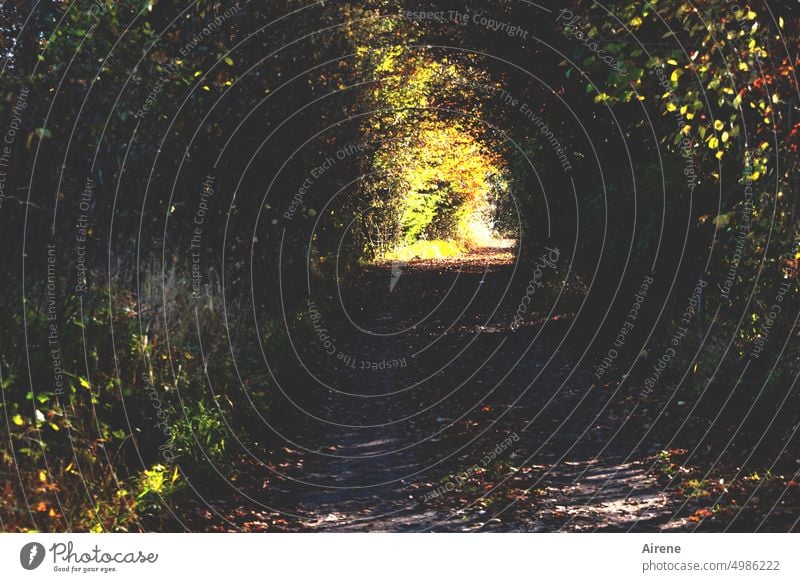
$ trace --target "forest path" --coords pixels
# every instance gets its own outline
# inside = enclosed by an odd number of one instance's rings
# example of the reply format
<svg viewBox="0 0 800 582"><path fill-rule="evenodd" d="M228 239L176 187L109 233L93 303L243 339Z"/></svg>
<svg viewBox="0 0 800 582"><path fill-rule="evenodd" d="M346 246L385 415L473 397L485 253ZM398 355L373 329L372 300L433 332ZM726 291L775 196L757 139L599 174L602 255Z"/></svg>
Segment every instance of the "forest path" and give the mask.
<svg viewBox="0 0 800 582"><path fill-rule="evenodd" d="M645 458L654 451L634 451L640 433L606 406L613 390L593 384L590 374L575 367L576 357L559 345L572 322L567 318L511 328L531 274L516 268L507 248L486 248L456 260L377 265L366 270L355 284L342 289L340 296L314 302L312 310L340 299L348 317L343 321L325 321L328 316L318 311L312 341L296 348L307 369L284 384L291 387L294 403L273 414L278 432L290 443L267 466L255 461L239 471L238 485L245 494L210 500L224 520L221 529L316 531L649 531L684 528L686 518L672 519L679 503L662 490ZM545 266L540 274L544 283L555 282L555 271ZM205 520L218 521L212 511L205 511Z"/></svg>

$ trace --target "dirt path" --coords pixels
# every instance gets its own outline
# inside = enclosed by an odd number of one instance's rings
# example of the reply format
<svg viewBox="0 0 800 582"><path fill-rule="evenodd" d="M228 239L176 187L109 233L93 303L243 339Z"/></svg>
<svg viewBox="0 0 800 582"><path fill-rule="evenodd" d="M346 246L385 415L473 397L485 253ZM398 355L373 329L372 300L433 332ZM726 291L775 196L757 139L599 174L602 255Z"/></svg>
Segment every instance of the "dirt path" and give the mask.
<svg viewBox="0 0 800 582"><path fill-rule="evenodd" d="M391 531L654 531L685 528L686 519L671 519L677 504L648 472L647 451L632 451L640 435L606 407L612 391L593 385L588 373L574 369L576 357L560 346L571 320L549 321L544 325L511 326L531 275L517 269L504 249L484 249L460 261L442 262L419 261L404 265L384 265L368 269L357 283L335 297L314 298L310 309L314 325L311 340L295 347L307 370L281 383L294 402L275 409L269 419L288 444L267 466L254 462L240 470L237 483L242 493L207 500L215 509L204 511L205 528L250 530ZM340 299L348 316L334 322L328 314Z"/></svg>

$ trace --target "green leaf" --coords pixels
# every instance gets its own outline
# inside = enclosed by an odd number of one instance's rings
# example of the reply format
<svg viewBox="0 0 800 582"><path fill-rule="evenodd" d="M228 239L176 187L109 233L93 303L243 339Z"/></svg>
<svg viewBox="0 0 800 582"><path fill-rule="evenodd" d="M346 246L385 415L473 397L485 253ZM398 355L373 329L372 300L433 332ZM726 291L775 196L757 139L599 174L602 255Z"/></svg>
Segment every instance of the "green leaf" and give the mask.
<svg viewBox="0 0 800 582"><path fill-rule="evenodd" d="M732 217L732 213L723 214L716 216L713 220L713 224L718 228L728 225L730 222Z"/></svg>

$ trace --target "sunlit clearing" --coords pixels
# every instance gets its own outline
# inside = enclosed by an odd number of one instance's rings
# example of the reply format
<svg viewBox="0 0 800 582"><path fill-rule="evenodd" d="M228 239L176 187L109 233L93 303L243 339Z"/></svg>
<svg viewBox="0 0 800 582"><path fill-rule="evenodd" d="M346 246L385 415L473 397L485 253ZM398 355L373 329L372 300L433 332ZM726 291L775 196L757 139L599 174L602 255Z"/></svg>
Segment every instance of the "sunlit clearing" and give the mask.
<svg viewBox="0 0 800 582"><path fill-rule="evenodd" d="M372 203L373 214L365 221L366 240L365 246L374 261L445 260L459 259L472 260L479 249L512 248L497 233L506 229L495 224L507 204L510 190L508 167L495 136L475 120L480 111L465 111L459 114L431 107L438 104L470 102L471 91L463 81L471 72L446 59L435 60L424 54L402 48L381 46L358 53L366 68L378 71L387 78L373 92L376 114L371 118L368 131L379 145L372 156L370 177L362 184Z"/></svg>
<svg viewBox="0 0 800 582"><path fill-rule="evenodd" d="M401 261L406 262L417 259L425 260L438 259L451 259L462 255L466 253L467 249L454 241L436 240L428 241L425 240L406 245L402 245L377 257L377 261Z"/></svg>

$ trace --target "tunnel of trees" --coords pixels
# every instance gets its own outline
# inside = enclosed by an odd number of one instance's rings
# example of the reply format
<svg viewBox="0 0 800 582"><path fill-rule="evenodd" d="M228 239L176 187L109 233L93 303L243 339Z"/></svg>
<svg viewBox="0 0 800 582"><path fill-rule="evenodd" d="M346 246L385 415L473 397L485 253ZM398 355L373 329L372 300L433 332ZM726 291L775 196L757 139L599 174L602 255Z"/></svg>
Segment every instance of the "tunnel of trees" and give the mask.
<svg viewBox="0 0 800 582"><path fill-rule="evenodd" d="M526 429L541 407L545 424L575 418L562 460L598 458L617 449L664 493L663 521L684 528L797 530L800 412L798 302L798 15L777 2L653 1L536 3L529 1L320 1L8 0L0 4L0 245L0 380L2 441L0 528L7 531L300 530L362 502L361 487L413 483L402 508L433 507L442 515L514 506L491 522L498 529L569 527L569 494L548 498L547 480L531 481L541 466L554 467L561 453L539 459L536 452L554 442ZM581 386L574 399L557 404L541 374L564 387ZM596 442L566 449L596 427L609 431ZM348 467L354 478L327 475L329 458ZM597 517L590 528L629 528ZM388 493L387 505L370 516L401 510ZM370 443L392 440L392 457ZM424 527L452 528L439 516ZM451 495L424 495L444 485Z"/></svg>

